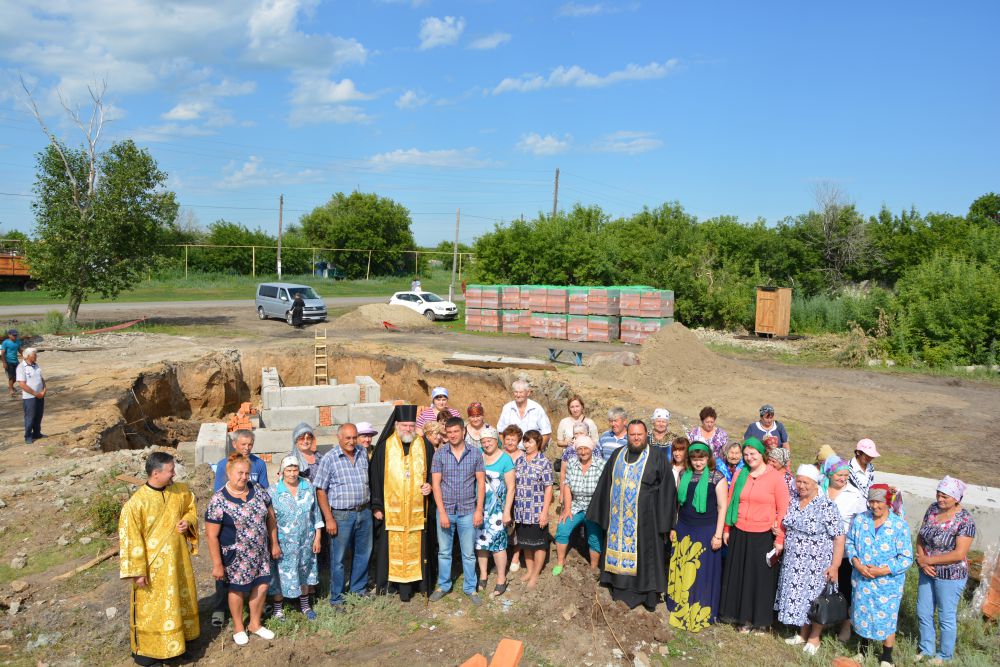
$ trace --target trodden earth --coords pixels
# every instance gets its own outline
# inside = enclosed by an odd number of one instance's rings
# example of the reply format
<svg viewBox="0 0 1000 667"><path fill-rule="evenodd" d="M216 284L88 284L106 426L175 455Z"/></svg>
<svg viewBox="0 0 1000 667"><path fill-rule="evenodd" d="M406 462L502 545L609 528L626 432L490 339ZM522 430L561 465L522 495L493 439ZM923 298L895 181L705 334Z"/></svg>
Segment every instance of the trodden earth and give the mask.
<svg viewBox="0 0 1000 667"><path fill-rule="evenodd" d="M259 403L260 369L274 365L287 385L311 383L314 327L299 332L277 321L260 322L249 308L219 308L198 316L165 313L150 321L171 334L118 332L76 337L47 336L30 342L42 349L39 360L49 383L42 440L24 445L20 400L10 399L0 417L0 663L15 665L128 665L128 596L114 556L81 570L96 557L115 550L114 507L135 488L114 479L120 473L140 477L149 446L178 453L182 480L191 486L203 511L211 492L211 470L195 464L193 442L201 422L223 420L245 401ZM813 366L721 355L704 346L697 333L675 324L640 348L591 343L561 344L584 352L588 365L547 371L457 369L442 362L455 351L544 356L553 342L522 337L469 335L400 316L398 330L388 331L381 324L395 313L374 305L324 325L332 342L329 368L341 383L366 374L380 383L383 400L401 399L426 406L432 386L448 386L455 407L481 400L490 419L508 399L510 382L522 375L533 381L534 395L556 421L564 415L567 396L580 393L599 425L607 409L620 404L641 419L663 404L671 410L675 432L693 425L702 406L715 406L721 426L738 437L763 403L773 403L789 431L794 461L809 461L823 443L846 455L861 436L878 442L880 470L936 477L949 473L972 483L996 485L996 465L987 464L982 451L1000 435L1000 385L945 377ZM802 653L773 637L742 636L722 625L694 634L671 630L663 614L623 608L601 591L581 554L573 554L563 575L556 579L547 565L537 590L528 593L515 574L506 596L474 608L457 592L436 603L385 598L349 600L347 613L334 615L320 600L316 622L292 613L286 621L269 621L278 638L235 647L229 628L212 628L209 619L214 588L207 549L203 545L195 560L202 621L201 636L189 649L199 664L458 665L477 651L489 656L504 635L525 641L525 665L734 664L797 664ZM838 649L825 643L820 656L828 665ZM621 365L631 353L638 354L639 365Z"/></svg>

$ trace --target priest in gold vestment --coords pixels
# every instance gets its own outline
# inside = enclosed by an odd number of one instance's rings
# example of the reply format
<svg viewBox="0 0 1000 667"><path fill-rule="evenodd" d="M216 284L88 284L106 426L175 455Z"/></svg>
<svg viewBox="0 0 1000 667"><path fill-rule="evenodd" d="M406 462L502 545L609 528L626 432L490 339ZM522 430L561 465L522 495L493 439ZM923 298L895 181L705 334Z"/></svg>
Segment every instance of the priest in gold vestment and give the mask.
<svg viewBox="0 0 1000 667"><path fill-rule="evenodd" d="M428 501L430 492L430 469L434 448L416 433L416 405L397 405L376 446L370 468L371 499L374 521L381 524L374 550L376 590L381 593L396 591L405 603L417 591L427 592L427 582L433 582L435 578L431 568L436 562L435 504Z"/></svg>
<svg viewBox="0 0 1000 667"><path fill-rule="evenodd" d="M198 538L196 500L185 484L173 483L175 464L173 456L163 452L152 452L146 462L147 483L135 492L122 508L119 521L120 555L120 578L129 580L131 591L129 619L131 654L138 665L151 665L186 653L186 644L199 636L197 591L190 555L196 552Z"/></svg>

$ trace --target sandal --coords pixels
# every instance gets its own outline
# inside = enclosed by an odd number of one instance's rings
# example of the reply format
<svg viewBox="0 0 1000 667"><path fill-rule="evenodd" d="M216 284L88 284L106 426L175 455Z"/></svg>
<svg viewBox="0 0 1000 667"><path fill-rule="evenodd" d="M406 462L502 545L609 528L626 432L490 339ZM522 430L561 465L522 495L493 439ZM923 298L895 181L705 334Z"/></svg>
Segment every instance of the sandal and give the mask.
<svg viewBox="0 0 1000 667"><path fill-rule="evenodd" d="M507 588L507 583L502 584L496 584L493 593L491 594L493 598L498 598L504 594Z"/></svg>
<svg viewBox="0 0 1000 667"><path fill-rule="evenodd" d="M477 579L477 583L476 590L477 593L485 589L487 586L488 578Z"/></svg>
<svg viewBox="0 0 1000 667"><path fill-rule="evenodd" d="M211 619L211 627L221 628L225 625L225 612L220 610L212 612Z"/></svg>

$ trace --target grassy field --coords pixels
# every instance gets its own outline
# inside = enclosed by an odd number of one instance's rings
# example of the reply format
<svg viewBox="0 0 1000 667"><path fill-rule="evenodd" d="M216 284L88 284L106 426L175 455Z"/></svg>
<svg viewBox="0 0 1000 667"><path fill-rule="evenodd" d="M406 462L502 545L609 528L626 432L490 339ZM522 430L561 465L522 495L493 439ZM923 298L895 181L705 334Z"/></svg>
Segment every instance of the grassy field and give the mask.
<svg viewBox="0 0 1000 667"><path fill-rule="evenodd" d="M253 299L257 283L275 281L277 276L235 276L220 274L191 274L186 278L182 276L164 276L142 281L134 290L122 294L115 300L105 300L96 295L86 303L162 301L185 301ZM389 297L393 292L409 289L411 278L406 276L375 278L368 280L351 280L335 281L308 275L284 275L281 281L309 285L324 297L379 296ZM0 291L0 306L19 305L64 304L66 300L42 289L34 292L14 291ZM445 271L436 271L421 279L423 289L447 297L450 273ZM456 292L461 289L456 284Z"/></svg>

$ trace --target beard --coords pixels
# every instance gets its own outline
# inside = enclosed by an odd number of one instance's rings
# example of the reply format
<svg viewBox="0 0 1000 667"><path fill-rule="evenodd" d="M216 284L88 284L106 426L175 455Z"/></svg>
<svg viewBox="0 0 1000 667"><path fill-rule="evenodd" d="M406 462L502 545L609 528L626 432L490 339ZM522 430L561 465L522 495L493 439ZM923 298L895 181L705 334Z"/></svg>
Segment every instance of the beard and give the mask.
<svg viewBox="0 0 1000 667"><path fill-rule="evenodd" d="M415 432L400 433L396 432L401 442L405 444L411 444L414 440L416 436Z"/></svg>
<svg viewBox="0 0 1000 667"><path fill-rule="evenodd" d="M638 445L634 445L630 442L627 446L629 451L634 454L639 454L644 450L646 446L646 442L644 441Z"/></svg>

